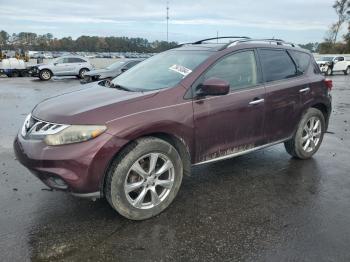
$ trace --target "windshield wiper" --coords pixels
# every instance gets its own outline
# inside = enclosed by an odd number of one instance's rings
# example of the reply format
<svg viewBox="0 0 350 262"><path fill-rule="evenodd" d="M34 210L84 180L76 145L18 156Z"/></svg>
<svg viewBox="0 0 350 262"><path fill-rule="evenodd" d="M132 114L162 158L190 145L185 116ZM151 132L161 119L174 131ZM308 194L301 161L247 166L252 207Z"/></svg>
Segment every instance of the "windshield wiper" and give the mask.
<svg viewBox="0 0 350 262"><path fill-rule="evenodd" d="M115 88L120 90L129 91L127 92L131 92L133 91L129 89L120 85L112 83L111 82L109 87L111 88Z"/></svg>

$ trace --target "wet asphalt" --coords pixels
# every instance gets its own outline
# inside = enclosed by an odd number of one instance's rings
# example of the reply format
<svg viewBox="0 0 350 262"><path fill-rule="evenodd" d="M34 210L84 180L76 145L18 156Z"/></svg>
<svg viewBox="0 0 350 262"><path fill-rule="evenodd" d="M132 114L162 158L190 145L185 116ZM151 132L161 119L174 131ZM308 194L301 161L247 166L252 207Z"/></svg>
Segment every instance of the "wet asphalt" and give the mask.
<svg viewBox="0 0 350 262"><path fill-rule="evenodd" d="M33 78L0 79L0 261L231 261L350 261L350 76L337 75L332 77L334 82L333 95L333 111L330 122L329 130L318 153L310 160L303 161L292 159L285 151L282 144L229 160L195 167L191 177L186 177L175 201L166 211L154 218L140 222L130 221L120 216L103 199L94 202L77 198L61 192L51 192L37 179L16 161L12 147L12 142L25 117L38 102L48 97L82 88L77 79L55 79L44 83Z"/></svg>

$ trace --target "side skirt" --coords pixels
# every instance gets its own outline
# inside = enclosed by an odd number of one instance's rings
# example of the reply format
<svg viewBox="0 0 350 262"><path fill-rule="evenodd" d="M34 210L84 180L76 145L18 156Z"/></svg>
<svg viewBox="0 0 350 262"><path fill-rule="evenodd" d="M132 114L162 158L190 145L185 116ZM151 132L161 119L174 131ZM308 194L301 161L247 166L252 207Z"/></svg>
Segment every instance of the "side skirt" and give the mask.
<svg viewBox="0 0 350 262"><path fill-rule="evenodd" d="M222 156L208 160L193 164L193 166L210 163L219 161L227 159L232 158L246 154L262 149L268 147L284 142L292 138L290 137L270 143L256 147L246 150L223 156Z"/></svg>

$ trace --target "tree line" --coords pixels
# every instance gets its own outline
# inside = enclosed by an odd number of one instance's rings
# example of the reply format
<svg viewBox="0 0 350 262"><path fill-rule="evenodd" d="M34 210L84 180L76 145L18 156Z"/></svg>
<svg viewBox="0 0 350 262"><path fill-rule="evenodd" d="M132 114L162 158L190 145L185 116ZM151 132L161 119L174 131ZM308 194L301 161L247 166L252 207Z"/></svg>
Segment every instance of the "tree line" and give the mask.
<svg viewBox="0 0 350 262"><path fill-rule="evenodd" d="M20 49L24 50L43 51L66 51L75 52L79 51L92 52L128 52L151 53L161 52L177 46L177 42L155 41L151 42L146 39L142 38L116 37L112 36L108 37L88 36L81 36L74 40L72 37L54 38L51 33L40 35L30 32L13 33L12 36L5 31L3 29L0 33L0 49L6 50L4 49L16 50Z"/></svg>
<svg viewBox="0 0 350 262"><path fill-rule="evenodd" d="M71 37L55 38L49 33L40 35L30 32L25 32L9 34L3 30L0 33L0 49L44 51L65 51L76 52L80 51L95 52L131 52L148 53L161 52L172 48L176 46L176 42L157 41L149 42L147 39L141 38L115 37L81 36L74 40ZM311 43L300 45L301 47L311 51L323 54L336 53L350 53L350 0L336 0L332 6L337 15L337 20L332 24L327 32L323 42L319 43ZM347 33L341 37L342 41L339 41L339 32L346 23L348 27Z"/></svg>
<svg viewBox="0 0 350 262"><path fill-rule="evenodd" d="M337 15L337 21L330 25L329 29L326 34L324 41L318 45L318 52L323 54L332 53L350 53L350 0L336 0L333 5L333 8ZM339 37L339 33L343 25L347 25L347 33L341 37L343 41L338 41Z"/></svg>

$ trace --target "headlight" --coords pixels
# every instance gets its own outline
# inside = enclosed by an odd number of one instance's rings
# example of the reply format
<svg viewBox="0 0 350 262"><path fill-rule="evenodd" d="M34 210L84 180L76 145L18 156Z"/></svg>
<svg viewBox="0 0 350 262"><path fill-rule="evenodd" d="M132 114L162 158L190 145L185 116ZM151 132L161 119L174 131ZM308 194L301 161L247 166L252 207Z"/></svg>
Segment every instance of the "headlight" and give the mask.
<svg viewBox="0 0 350 262"><path fill-rule="evenodd" d="M68 144L86 141L95 138L101 134L107 129L106 126L86 125L72 125L61 131L56 134L47 135L44 140L47 145L51 145L52 146Z"/></svg>

